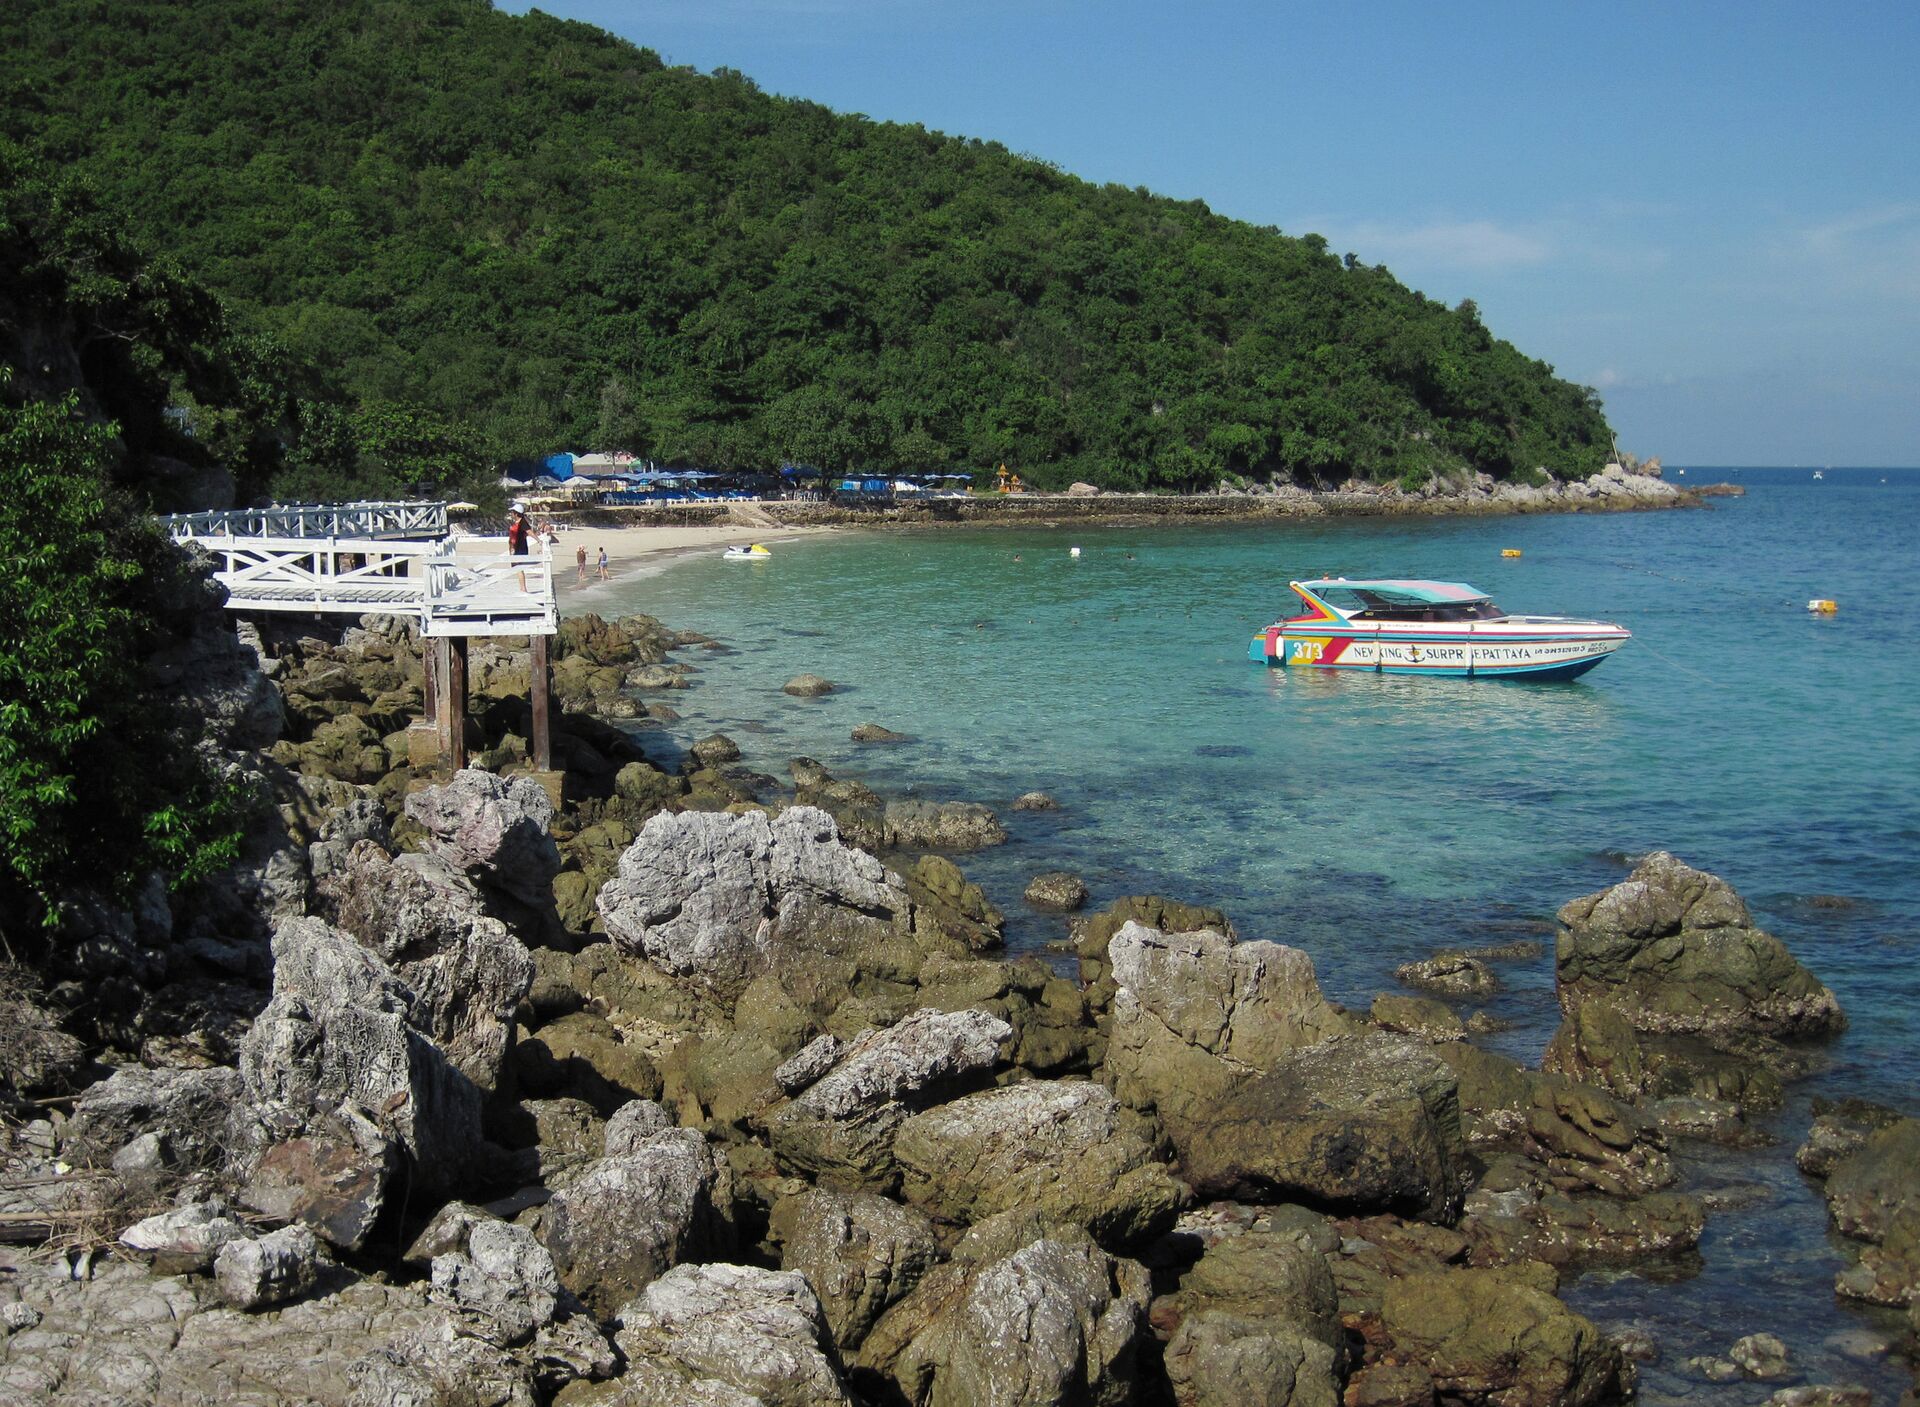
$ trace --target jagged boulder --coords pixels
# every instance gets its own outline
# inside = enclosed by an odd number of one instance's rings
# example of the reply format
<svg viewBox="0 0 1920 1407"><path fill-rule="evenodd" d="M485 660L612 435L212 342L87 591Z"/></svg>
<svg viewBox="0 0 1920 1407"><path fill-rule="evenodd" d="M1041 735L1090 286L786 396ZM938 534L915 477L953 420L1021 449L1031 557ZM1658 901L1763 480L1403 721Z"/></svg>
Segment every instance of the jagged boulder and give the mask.
<svg viewBox="0 0 1920 1407"><path fill-rule="evenodd" d="M700 1133L689 1129L656 1129L643 1134L636 1129L613 1140L616 1151L596 1162L549 1201L540 1220L539 1236L552 1257L563 1284L604 1317L670 1268L684 1261L723 1253L730 1245L731 1176Z"/></svg>
<svg viewBox="0 0 1920 1407"><path fill-rule="evenodd" d="M849 1350L857 1348L882 1313L910 1292L943 1255L931 1221L924 1213L875 1194L816 1188L781 1199L771 1212L770 1234L780 1247L782 1269L802 1273L818 1296L834 1342Z"/></svg>
<svg viewBox="0 0 1920 1407"><path fill-rule="evenodd" d="M214 1282L222 1301L237 1309L251 1311L276 1305L310 1290L317 1282L322 1264L322 1251L318 1240L310 1228L296 1223L257 1239L235 1239L221 1246L214 1263Z"/></svg>
<svg viewBox="0 0 1920 1407"><path fill-rule="evenodd" d="M465 876L436 855L413 854L392 858L374 841L362 841L324 887L333 903L339 925L387 961L412 995L411 1024L436 1040L455 1067L484 1091L496 1088L512 1040L516 1010L531 990L534 972L531 955L500 921L485 914L482 898Z"/></svg>
<svg viewBox="0 0 1920 1407"><path fill-rule="evenodd" d="M1920 1210L1920 1119L1904 1118L1868 1134L1857 1151L1841 1159L1827 1178L1824 1190L1833 1224L1844 1234L1876 1243L1885 1239L1900 1213Z"/></svg>
<svg viewBox="0 0 1920 1407"><path fill-rule="evenodd" d="M1205 1194L1304 1198L1340 1206L1399 1209L1420 1217L1444 1217L1457 1207L1465 1173L1456 1079L1423 1042L1365 1028L1324 1001L1305 953L1268 942L1236 943L1211 929L1171 934L1128 921L1108 943L1114 994L1105 1072L1121 1099L1137 1108L1157 1110L1189 1182Z"/></svg>
<svg viewBox="0 0 1920 1407"><path fill-rule="evenodd" d="M315 918L284 921L274 933L274 996L241 1044L241 1073L260 1122L275 1136L296 1137L315 1119L349 1104L363 1111L411 1155L419 1182L429 1188L449 1185L467 1174L479 1143L479 1090L453 1067L435 1043L408 1023L416 998L375 955L347 934Z"/></svg>
<svg viewBox="0 0 1920 1407"><path fill-rule="evenodd" d="M883 1315L856 1357L856 1380L870 1374L886 1385L871 1396L899 1397L931 1407L1049 1407L1064 1402L1122 1403L1139 1391L1138 1348L1146 1332L1145 1314L1150 1292L1145 1267L1107 1255L1087 1239L1066 1233L1033 1240L1008 1254L974 1261L956 1260L933 1270L914 1292Z"/></svg>
<svg viewBox="0 0 1920 1407"><path fill-rule="evenodd" d="M1187 1178L1201 1194L1257 1200L1299 1200L1347 1209L1388 1210L1420 1219L1447 1220L1458 1210L1468 1174L1455 1077L1425 1043L1383 1031L1341 1036L1282 1055L1265 1071L1233 1084L1209 1111L1185 1114L1177 1130L1169 1124Z"/></svg>
<svg viewBox="0 0 1920 1407"><path fill-rule="evenodd" d="M1617 1345L1599 1329L1556 1299L1557 1277L1544 1265L1493 1269L1452 1269L1407 1275L1387 1284L1381 1315L1382 1329L1391 1342L1394 1357L1422 1368L1432 1383L1428 1390L1444 1401L1497 1404L1501 1407L1582 1407L1615 1397L1622 1387L1622 1361Z"/></svg>
<svg viewBox="0 0 1920 1407"><path fill-rule="evenodd" d="M301 1222L343 1250L360 1248L385 1206L386 1190L398 1162L395 1145L370 1119L348 1105L330 1115L310 1121L304 1134L272 1145L255 1164L240 1197L248 1206L276 1220Z"/></svg>
<svg viewBox="0 0 1920 1407"><path fill-rule="evenodd" d="M946 1221L972 1223L1015 1208L1033 1212L1051 1224L1080 1226L1102 1245L1116 1250L1154 1240L1172 1228L1187 1191L1156 1158L1150 1128L1123 1108L1105 1087L1086 1083L1030 1082L978 1093L932 1108L905 1121L894 1138L893 1153L902 1170L902 1197Z"/></svg>
<svg viewBox="0 0 1920 1407"><path fill-rule="evenodd" d="M126 1229L119 1238L119 1245L132 1252L151 1257L156 1271L164 1275L208 1270L219 1250L228 1242L247 1238L250 1233L245 1225L228 1214L225 1204L217 1200L194 1203L145 1218Z"/></svg>
<svg viewBox="0 0 1920 1407"><path fill-rule="evenodd" d="M632 1365L648 1365L656 1379L648 1397L600 1399L675 1404L693 1401L692 1386L717 1380L741 1394L737 1401L776 1407L852 1407L818 1301L801 1274L735 1265L680 1265L656 1280L620 1310L621 1328L615 1340Z"/></svg>
<svg viewBox="0 0 1920 1407"><path fill-rule="evenodd" d="M1612 1006L1642 1031L1705 1034L1748 1033L1784 1038L1828 1036L1843 1028L1846 1021L1832 992L1796 961L1778 940L1755 927L1745 904L1723 879L1695 870L1663 851L1647 856L1624 882L1567 904L1560 910L1555 979L1564 1012L1592 1002Z"/></svg>
<svg viewBox="0 0 1920 1407"><path fill-rule="evenodd" d="M562 864L552 835L553 803L543 785L529 777L504 778L474 769L465 769L445 785L428 787L406 796L405 812L427 832L429 849L478 881L537 909L551 904L551 885Z"/></svg>
<svg viewBox="0 0 1920 1407"><path fill-rule="evenodd" d="M1150 929L1176 934L1207 929L1233 940L1237 936L1225 913L1215 908L1192 905L1152 895L1122 897L1098 913L1073 921L1072 938L1081 982L1089 994L1089 1005L1098 1012L1106 1010L1114 991L1109 959L1110 940L1129 922L1137 922Z"/></svg>
<svg viewBox="0 0 1920 1407"><path fill-rule="evenodd" d="M1013 1029L1006 1021L977 1010L946 1012L922 1008L882 1031L870 1031L851 1043L829 1072L771 1115L766 1129L774 1151L783 1161L832 1183L879 1191L890 1190L898 1174L893 1155L894 1134L915 1110L970 1076L994 1068Z"/></svg>
<svg viewBox="0 0 1920 1407"><path fill-rule="evenodd" d="M482 1325L484 1337L499 1344L521 1343L554 1318L559 1303L560 1283L552 1257L527 1228L494 1219L476 1219L468 1227L460 1247L435 1255L431 1261L431 1283L435 1299L474 1316Z"/></svg>
<svg viewBox="0 0 1920 1407"><path fill-rule="evenodd" d="M772 820L760 811L737 816L703 813L660 814L650 819L621 858L617 876L602 887L597 904L610 938L625 951L644 956L669 973L729 997L737 996L754 976L776 962L782 947L828 952L851 951L904 927L909 903L902 882L870 855L841 843L833 818L814 807L793 807Z"/></svg>
<svg viewBox="0 0 1920 1407"><path fill-rule="evenodd" d="M978 803L956 802L939 803L916 799L887 802L884 813L887 843L891 846L965 852L1005 844L1007 833L991 809Z"/></svg>
<svg viewBox="0 0 1920 1407"><path fill-rule="evenodd" d="M1339 1241L1330 1227L1301 1225L1276 1217L1277 1224L1260 1225L1210 1239L1198 1262L1182 1276L1170 1307L1179 1318L1166 1347L1166 1371L1178 1407L1336 1407L1340 1400L1338 1372L1342 1342L1336 1290L1325 1252Z"/></svg>
<svg viewBox="0 0 1920 1407"><path fill-rule="evenodd" d="M78 1099L66 1126L65 1147L72 1161L106 1162L118 1150L145 1133L156 1133L176 1168L185 1171L217 1167L248 1145L243 1119L236 1118L246 1102L245 1081L234 1068L176 1069L127 1065L86 1089Z"/></svg>
<svg viewBox="0 0 1920 1407"><path fill-rule="evenodd" d="M1222 1096L1243 1079L1272 1068L1285 1054L1351 1029L1352 1023L1323 999L1306 953L1266 941L1239 943L1211 928L1169 933L1129 919L1108 943L1108 962L1115 987L1105 1073L1122 1100L1137 1108L1155 1108L1177 1144L1195 1121L1208 1118Z"/></svg>
<svg viewBox="0 0 1920 1407"><path fill-rule="evenodd" d="M912 919L915 936L923 941L932 936L960 945L968 952L994 951L1003 945L1004 917L975 882L968 881L961 870L942 855L923 855L906 877L906 888L913 905Z"/></svg>

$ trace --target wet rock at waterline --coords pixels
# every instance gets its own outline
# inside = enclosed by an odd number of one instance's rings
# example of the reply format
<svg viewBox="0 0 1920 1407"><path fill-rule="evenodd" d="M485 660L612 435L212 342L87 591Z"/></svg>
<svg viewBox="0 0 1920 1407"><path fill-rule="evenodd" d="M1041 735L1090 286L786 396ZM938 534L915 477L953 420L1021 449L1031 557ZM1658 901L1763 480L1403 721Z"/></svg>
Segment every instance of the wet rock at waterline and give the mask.
<svg viewBox="0 0 1920 1407"><path fill-rule="evenodd" d="M833 692L836 686L831 682L818 675L804 673L794 677L782 686L782 692L797 697L817 697Z"/></svg>
<svg viewBox="0 0 1920 1407"><path fill-rule="evenodd" d="M1592 1002L1612 1006L1642 1031L1715 1035L1742 1033L1794 1039L1831 1035L1844 1027L1846 1021L1831 991L1799 964L1778 940L1755 927L1745 904L1725 881L1689 867L1664 851L1643 859L1626 881L1563 906L1556 958L1556 983L1564 1011Z"/></svg>
<svg viewBox="0 0 1920 1407"><path fill-rule="evenodd" d="M1036 907L1053 912L1068 913L1077 911L1085 906L1089 897L1087 886L1078 876L1066 872L1052 871L1037 875L1028 883L1023 893L1025 901Z"/></svg>

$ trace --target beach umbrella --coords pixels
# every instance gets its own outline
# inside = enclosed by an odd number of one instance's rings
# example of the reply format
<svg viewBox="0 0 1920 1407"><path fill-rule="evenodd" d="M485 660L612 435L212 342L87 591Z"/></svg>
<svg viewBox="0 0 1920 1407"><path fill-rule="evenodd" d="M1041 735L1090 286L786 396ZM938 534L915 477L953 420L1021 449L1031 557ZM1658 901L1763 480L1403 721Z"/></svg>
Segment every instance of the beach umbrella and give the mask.
<svg viewBox="0 0 1920 1407"><path fill-rule="evenodd" d="M447 512L469 512L478 510L479 505L466 501L457 501L446 504Z"/></svg>

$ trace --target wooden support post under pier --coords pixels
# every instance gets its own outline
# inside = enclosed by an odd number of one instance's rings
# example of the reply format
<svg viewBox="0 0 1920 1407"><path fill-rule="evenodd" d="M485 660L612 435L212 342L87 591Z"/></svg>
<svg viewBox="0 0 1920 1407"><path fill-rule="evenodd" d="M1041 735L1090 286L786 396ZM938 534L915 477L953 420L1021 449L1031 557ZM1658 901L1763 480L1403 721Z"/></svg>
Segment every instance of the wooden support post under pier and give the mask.
<svg viewBox="0 0 1920 1407"><path fill-rule="evenodd" d="M536 772L552 771L552 754L550 732L550 669L548 636L536 633L531 639L530 691L532 764Z"/></svg>
<svg viewBox="0 0 1920 1407"><path fill-rule="evenodd" d="M468 642L464 636L448 637L448 652L445 660L444 735L448 740L446 756L449 769L456 773L467 766L466 714L467 710Z"/></svg>
<svg viewBox="0 0 1920 1407"><path fill-rule="evenodd" d="M435 724L439 716L439 689L440 685L439 654L441 641L421 634L420 641L424 676L423 685L423 721L430 725Z"/></svg>
<svg viewBox="0 0 1920 1407"><path fill-rule="evenodd" d="M423 670L423 704L421 717L410 723L407 732L409 767L415 776L428 775L438 770L445 756L438 720L440 716L440 679L439 658L441 641L421 635L420 642Z"/></svg>

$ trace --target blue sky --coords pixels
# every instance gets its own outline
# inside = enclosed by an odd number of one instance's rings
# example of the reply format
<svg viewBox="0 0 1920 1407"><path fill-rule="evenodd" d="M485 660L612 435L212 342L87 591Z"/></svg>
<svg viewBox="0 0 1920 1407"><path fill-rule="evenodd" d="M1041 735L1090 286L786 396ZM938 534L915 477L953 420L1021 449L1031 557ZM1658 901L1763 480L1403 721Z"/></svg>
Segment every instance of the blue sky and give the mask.
<svg viewBox="0 0 1920 1407"><path fill-rule="evenodd" d="M1314 232L1445 302L1474 297L1491 329L1603 394L1623 447L1676 462L1920 465L1920 4L1454 3L1144 3L1139 0L546 0L548 12L601 25L686 66L738 68L768 90L879 118L998 141L1090 180L1141 186L1295 234Z"/></svg>

